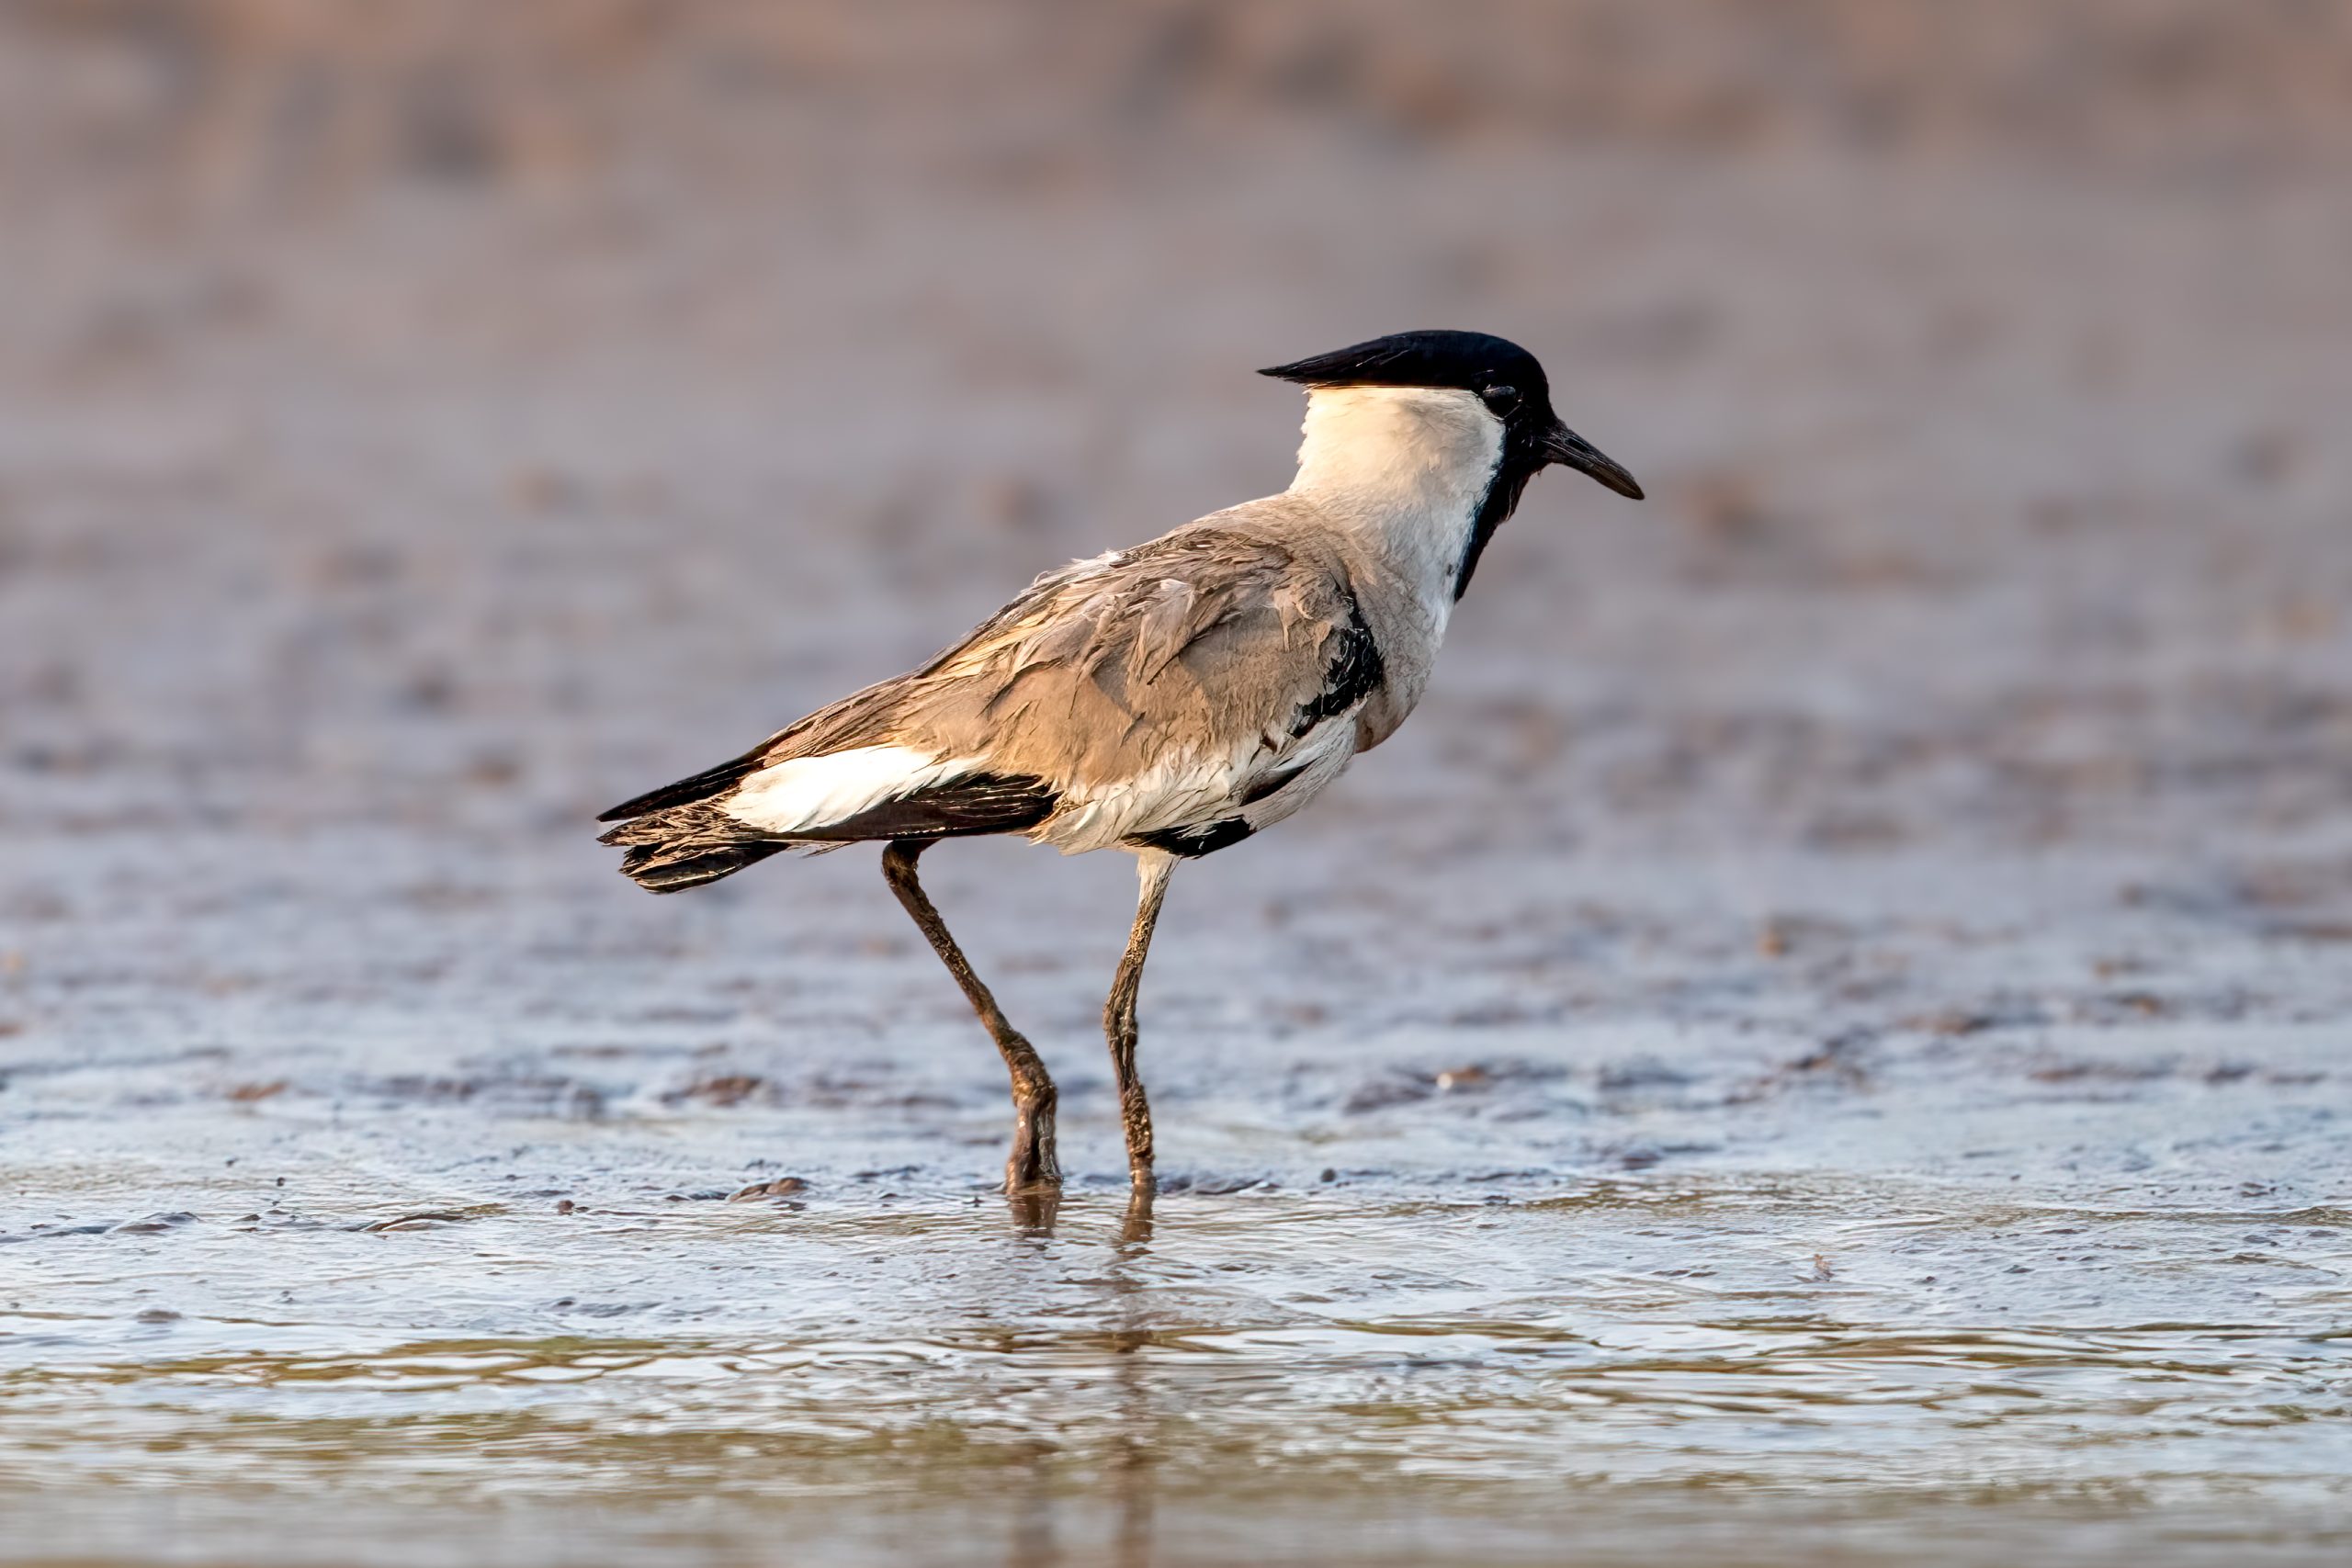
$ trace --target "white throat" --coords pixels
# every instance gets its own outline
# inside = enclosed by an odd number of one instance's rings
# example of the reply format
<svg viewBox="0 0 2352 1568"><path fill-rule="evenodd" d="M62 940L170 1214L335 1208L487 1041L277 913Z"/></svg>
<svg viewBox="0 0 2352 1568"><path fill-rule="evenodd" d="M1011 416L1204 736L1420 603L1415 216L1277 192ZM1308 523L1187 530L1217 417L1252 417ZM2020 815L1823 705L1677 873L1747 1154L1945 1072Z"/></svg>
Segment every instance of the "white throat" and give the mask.
<svg viewBox="0 0 2352 1568"><path fill-rule="evenodd" d="M1498 469L1503 446L1503 425L1474 392L1455 389L1363 386L1311 389L1293 491L1306 497L1411 584L1434 635L1441 637L1454 597L1453 580L1469 541L1476 515Z"/></svg>

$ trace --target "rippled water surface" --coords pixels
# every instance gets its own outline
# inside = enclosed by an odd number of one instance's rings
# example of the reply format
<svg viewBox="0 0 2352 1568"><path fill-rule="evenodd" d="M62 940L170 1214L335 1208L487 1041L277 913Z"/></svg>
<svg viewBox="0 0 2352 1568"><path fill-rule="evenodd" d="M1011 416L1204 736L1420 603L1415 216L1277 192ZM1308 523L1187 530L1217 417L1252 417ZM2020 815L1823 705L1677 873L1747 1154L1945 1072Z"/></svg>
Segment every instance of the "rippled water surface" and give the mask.
<svg viewBox="0 0 2352 1568"><path fill-rule="evenodd" d="M1631 1550L1667 1527L1693 1556L1773 1557L1738 1531L1765 1529L1798 1561L1824 1533L1867 1553L1873 1516L1908 1540L1939 1509L1991 1519L1936 1550L1997 1556L2022 1529L2087 1559L2150 1549L2150 1531L2288 1553L2352 1547L2352 1208L2323 1201L2345 1100L2320 1034L2240 1039L2212 1065L2114 1094L2035 1082L1970 1089L1931 1062L1880 1052L1882 1084L1768 1088L1618 1057L1615 1031L1562 1031L1548 1064L1417 1070L1401 1043L1318 1110L1295 1097L1321 1046L1265 1062L1271 1105L1223 1086L1165 1096L1168 1146L1213 1156L1141 1213L1105 1177L1075 1186L1056 1210L1018 1209L943 1168L989 1164L994 1110L804 1091L756 1108L642 1104L582 1119L482 1107L491 1090L272 1091L17 1120L8 1155L20 1223L0 1238L1 1489L53 1549L108 1551L187 1508L197 1541L271 1560L428 1561L477 1550L493 1526L524 1560L660 1561L683 1540L724 1558L781 1532L847 1554L926 1549L956 1559L1217 1551L1243 1498L1269 1559L1463 1551L1500 1562ZM1073 1096L1073 1164L1117 1168L1101 1092ZM1599 1120L1631 1156L1572 1169L1555 1140ZM12 1090L61 1105L97 1069L35 1066ZM302 1517L331 1490L334 1510L253 1546L252 1519ZM783 1197L728 1198L789 1168L805 1185ZM1491 1169L1442 1163L1455 1137L1490 1156ZM879 1168L841 1157L864 1131ZM1712 1122L1734 1147L1680 1142ZM150 1062L161 1079L218 1068Z"/></svg>

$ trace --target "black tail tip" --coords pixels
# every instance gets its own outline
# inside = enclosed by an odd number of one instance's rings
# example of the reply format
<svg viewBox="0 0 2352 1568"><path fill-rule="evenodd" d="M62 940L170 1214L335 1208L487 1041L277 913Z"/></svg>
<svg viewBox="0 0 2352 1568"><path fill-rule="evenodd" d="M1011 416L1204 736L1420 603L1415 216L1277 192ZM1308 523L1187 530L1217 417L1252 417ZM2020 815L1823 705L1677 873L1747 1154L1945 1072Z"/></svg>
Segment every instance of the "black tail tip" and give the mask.
<svg viewBox="0 0 2352 1568"><path fill-rule="evenodd" d="M681 854L652 844L629 849L619 869L647 890L658 894L677 893L726 877L787 847L784 843L752 842L702 849Z"/></svg>

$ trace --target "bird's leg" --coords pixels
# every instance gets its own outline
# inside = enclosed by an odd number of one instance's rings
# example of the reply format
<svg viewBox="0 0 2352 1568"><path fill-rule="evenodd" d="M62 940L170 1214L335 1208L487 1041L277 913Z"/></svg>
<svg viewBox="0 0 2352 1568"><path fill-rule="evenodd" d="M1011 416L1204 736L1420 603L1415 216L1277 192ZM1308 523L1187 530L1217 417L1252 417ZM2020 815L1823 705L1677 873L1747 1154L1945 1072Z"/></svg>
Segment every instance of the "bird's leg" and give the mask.
<svg viewBox="0 0 2352 1568"><path fill-rule="evenodd" d="M1163 851L1147 851L1138 855L1140 887L1136 920L1105 1007L1104 1026L1120 1097L1122 1118L1133 1190L1148 1194L1154 1189L1152 1123L1146 1093L1134 1064L1138 1037L1137 999L1142 971L1176 857Z"/></svg>
<svg viewBox="0 0 2352 1568"><path fill-rule="evenodd" d="M1006 1168L1005 1191L1012 1193L1061 1185L1056 1148L1055 1122L1057 1092L1039 1055L1030 1043L1012 1027L953 938L918 881L916 863L930 840L897 840L887 844L881 862L889 886L958 984L1002 1055L1009 1071L1016 1115L1013 1142Z"/></svg>

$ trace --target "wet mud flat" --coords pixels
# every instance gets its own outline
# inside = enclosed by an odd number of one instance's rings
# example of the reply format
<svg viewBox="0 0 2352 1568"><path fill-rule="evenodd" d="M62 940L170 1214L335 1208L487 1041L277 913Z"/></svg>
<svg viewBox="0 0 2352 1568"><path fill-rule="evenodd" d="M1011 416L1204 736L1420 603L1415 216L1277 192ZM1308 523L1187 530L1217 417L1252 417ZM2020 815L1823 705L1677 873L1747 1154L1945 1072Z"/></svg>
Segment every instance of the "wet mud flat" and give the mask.
<svg viewBox="0 0 2352 1568"><path fill-rule="evenodd" d="M107 1563L1985 1562L2339 1562L2352 1551L2352 465L2335 412L2352 404L2352 221L2335 169L2263 161L2152 168L1948 149L1941 158L1588 143L1225 114L1177 140L1031 139L1026 111L928 119L903 96L859 138L565 191L435 175L298 209L198 202L61 159L10 200L0 384L0 1562ZM647 899L592 841L594 812L927 654L1046 568L1283 483L1297 402L1248 368L1400 325L1505 330L1545 357L1563 416L1643 477L1645 506L1545 479L1486 558L1423 710L1306 815L1179 874L1144 990L1144 1051L1168 1191L1130 1213L1098 1015L1133 896L1125 860L959 844L925 863L933 895L1061 1083L1068 1196L1048 1214L989 1192L1009 1122L1000 1064L863 851L772 863L698 896Z"/></svg>
<svg viewBox="0 0 2352 1568"><path fill-rule="evenodd" d="M335 938L287 929L266 971L177 1010L136 982L101 1051L11 1039L0 1350L11 1560L331 1562L887 1561L1400 1562L1702 1561L2330 1561L2352 1543L2352 1209L2344 1186L2346 1086L2333 938L2279 934L2240 901L2104 897L2059 928L2011 934L2049 890L2046 869L1933 867L1969 923L1915 908L1928 869L1893 856L1832 882L1816 866L1575 858L1540 894L1549 922L1490 903L1517 854L1467 852L1469 887L1417 913L1420 966L1402 976L1376 953L1378 869L1332 830L1216 884L1243 916L1185 906L1152 997L1168 1192L1144 1215L1125 1201L1114 1095L1089 1033L1092 972L1042 942L1116 908L1125 880L1011 847L943 855L942 900L1021 911L989 939L1062 1073L1068 1195L1041 1213L986 1190L1007 1121L993 1058L917 940L892 932L879 878L844 854L786 869L837 885L805 911L752 884L682 914L674 948L564 955L603 916L526 960L489 935L512 911L436 916L433 984L304 987ZM1735 917L1744 886L1804 879L1804 911ZM209 1024L220 993L273 999ZM1336 890L1295 909L1294 878Z"/></svg>

